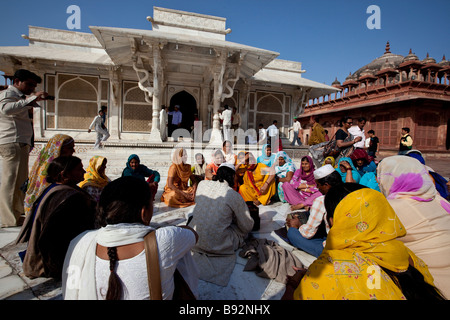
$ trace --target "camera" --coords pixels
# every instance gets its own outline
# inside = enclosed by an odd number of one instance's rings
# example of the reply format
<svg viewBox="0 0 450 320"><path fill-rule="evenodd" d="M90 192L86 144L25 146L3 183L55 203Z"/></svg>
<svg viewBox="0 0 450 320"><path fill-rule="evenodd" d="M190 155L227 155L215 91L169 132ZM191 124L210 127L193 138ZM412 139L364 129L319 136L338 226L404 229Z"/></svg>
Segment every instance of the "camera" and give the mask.
<svg viewBox="0 0 450 320"><path fill-rule="evenodd" d="M55 97L53 96L49 96L45 97L45 100L55 100Z"/></svg>

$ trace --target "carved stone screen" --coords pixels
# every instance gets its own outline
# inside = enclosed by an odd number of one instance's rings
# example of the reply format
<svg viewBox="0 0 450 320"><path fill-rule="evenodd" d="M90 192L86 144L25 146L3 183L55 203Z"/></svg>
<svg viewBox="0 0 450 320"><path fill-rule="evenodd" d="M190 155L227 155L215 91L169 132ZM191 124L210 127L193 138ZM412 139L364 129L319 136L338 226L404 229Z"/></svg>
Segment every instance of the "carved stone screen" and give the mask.
<svg viewBox="0 0 450 320"><path fill-rule="evenodd" d="M279 129L284 124L283 107L282 103L283 99L283 95L275 95L264 93L258 93L258 98L255 117L255 122L256 126L261 123L265 126L263 127L266 128L272 124L275 119L278 123L277 125Z"/></svg>
<svg viewBox="0 0 450 320"><path fill-rule="evenodd" d="M432 113L425 113L423 114L419 114L416 116L417 122L416 131L415 133L411 132L415 136L414 143L415 145L427 148L436 147L438 139L438 131L440 123L440 115ZM415 130L412 127L411 130Z"/></svg>
<svg viewBox="0 0 450 320"><path fill-rule="evenodd" d="M92 121L97 114L100 107L108 104L108 80L99 80L99 77L91 76L67 74L57 74L56 76L52 75L47 75L46 80L46 89L49 94L56 97L56 101L46 101L45 105L46 119L46 129L62 129L87 130Z"/></svg>
<svg viewBox="0 0 450 320"><path fill-rule="evenodd" d="M122 128L123 132L150 132L152 125L152 105L146 102L144 92L139 89L136 82L124 82L124 86L122 118Z"/></svg>

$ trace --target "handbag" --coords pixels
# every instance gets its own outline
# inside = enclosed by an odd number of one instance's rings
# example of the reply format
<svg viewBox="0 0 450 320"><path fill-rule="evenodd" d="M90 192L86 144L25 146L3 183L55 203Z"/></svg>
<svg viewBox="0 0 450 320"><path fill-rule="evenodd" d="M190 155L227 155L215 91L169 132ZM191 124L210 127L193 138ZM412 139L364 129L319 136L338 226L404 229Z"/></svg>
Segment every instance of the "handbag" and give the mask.
<svg viewBox="0 0 450 320"><path fill-rule="evenodd" d="M337 146L337 140L335 139L336 133L331 140L324 146L323 154L323 158L331 157L335 158L340 154L341 150L342 149Z"/></svg>
<svg viewBox="0 0 450 320"><path fill-rule="evenodd" d="M145 250L147 265L147 275L151 301L152 300L162 300L162 291L160 273L158 252L157 250L156 235L155 231L152 231L144 237ZM189 286L180 273L177 268L174 274L174 285L175 287L172 300L196 300L196 298Z"/></svg>

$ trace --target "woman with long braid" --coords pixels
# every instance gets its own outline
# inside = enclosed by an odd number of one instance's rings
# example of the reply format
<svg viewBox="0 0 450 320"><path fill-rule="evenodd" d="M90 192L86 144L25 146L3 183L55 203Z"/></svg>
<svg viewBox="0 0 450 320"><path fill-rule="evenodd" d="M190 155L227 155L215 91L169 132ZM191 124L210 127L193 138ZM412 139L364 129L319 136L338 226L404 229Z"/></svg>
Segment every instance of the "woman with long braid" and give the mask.
<svg viewBox="0 0 450 320"><path fill-rule="evenodd" d="M153 196L148 183L133 177L122 177L106 185L99 200L96 224L100 229L83 233L72 241L66 256L63 272L62 290L64 299L69 300L142 300L151 299L147 279L147 270L144 237L155 229L149 226L153 213ZM174 275L177 269L192 290L196 296L198 278L196 266L190 253L191 249L197 242L197 233L189 227L170 226L157 229L155 233L158 252L162 294L162 300L169 300L173 298L174 290Z"/></svg>

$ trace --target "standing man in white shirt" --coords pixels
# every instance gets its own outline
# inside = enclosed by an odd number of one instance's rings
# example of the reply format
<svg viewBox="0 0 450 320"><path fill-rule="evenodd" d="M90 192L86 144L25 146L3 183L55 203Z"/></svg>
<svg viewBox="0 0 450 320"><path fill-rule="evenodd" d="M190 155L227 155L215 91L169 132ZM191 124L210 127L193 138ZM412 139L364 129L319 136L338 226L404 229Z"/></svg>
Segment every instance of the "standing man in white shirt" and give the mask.
<svg viewBox="0 0 450 320"><path fill-rule="evenodd" d="M270 125L267 129L267 143L272 146L271 147L274 152L278 152L280 147L279 128L278 130L277 124L277 120L274 120L272 125Z"/></svg>
<svg viewBox="0 0 450 320"><path fill-rule="evenodd" d="M0 93L0 156L3 161L3 165L0 189L0 224L1 228L13 227L20 226L23 222L21 217L24 213L24 201L25 193L20 189L27 182L28 174L29 153L32 143L33 135L32 116L33 108L40 108L37 102L48 99L48 93L42 91L34 93L37 85L43 81L39 76L27 70L22 69L15 72L13 79L13 84Z"/></svg>
<svg viewBox="0 0 450 320"><path fill-rule="evenodd" d="M160 116L160 129L161 139L163 142L167 140L168 117L165 104L161 107Z"/></svg>
<svg viewBox="0 0 450 320"><path fill-rule="evenodd" d="M105 125L104 126L103 117L102 119L104 112L103 110L99 110L98 115L95 117L88 130L88 133L90 133L94 127L97 133L96 144L95 142L94 149L98 149L103 146L102 145L102 141L103 142L107 141L110 136L110 135Z"/></svg>
<svg viewBox="0 0 450 320"><path fill-rule="evenodd" d="M365 136L364 127L366 123L366 119L364 117L360 117L356 126L353 126L347 130L355 137L359 137L358 136L362 138L360 141L354 144L355 149L359 148L360 149L364 149L365 147L365 140L366 140Z"/></svg>
<svg viewBox="0 0 450 320"><path fill-rule="evenodd" d="M301 138L302 128L300 123L297 118L298 117L294 117L294 119L293 126L288 130L294 132L293 142L292 140L291 146L295 146L296 141L299 147L300 146L302 145Z"/></svg>
<svg viewBox="0 0 450 320"><path fill-rule="evenodd" d="M232 116L232 112L233 111L229 110L228 104L224 106L224 110L223 112L219 114L220 119L223 120L223 129L224 141L231 141L231 130Z"/></svg>

